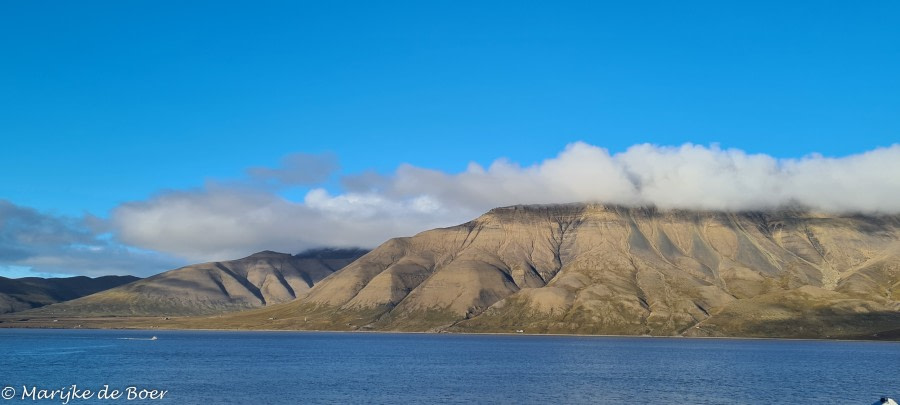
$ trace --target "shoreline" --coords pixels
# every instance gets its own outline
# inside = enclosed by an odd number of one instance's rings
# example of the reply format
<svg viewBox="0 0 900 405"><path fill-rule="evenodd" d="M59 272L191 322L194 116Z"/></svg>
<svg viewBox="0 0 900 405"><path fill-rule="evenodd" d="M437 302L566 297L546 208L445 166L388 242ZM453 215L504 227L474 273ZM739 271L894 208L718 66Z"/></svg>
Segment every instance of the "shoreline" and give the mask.
<svg viewBox="0 0 900 405"><path fill-rule="evenodd" d="M291 329L246 329L224 328L164 328L126 327L74 327L32 326L4 326L5 322L0 321L0 330L6 329L17 330L56 330L127 331L168 332L226 332L249 333L255 332L272 333L315 333L324 334L328 333L343 334L420 335L491 336L559 337L596 338L629 338L652 339L691 340L745 340L768 341L804 341L827 342L843 342L900 343L900 339L861 339L839 338L817 338L730 336L682 336L678 335L666 336L642 335L590 334L534 333L496 332L457 332L443 331L439 332L419 331L346 330L313 330Z"/></svg>

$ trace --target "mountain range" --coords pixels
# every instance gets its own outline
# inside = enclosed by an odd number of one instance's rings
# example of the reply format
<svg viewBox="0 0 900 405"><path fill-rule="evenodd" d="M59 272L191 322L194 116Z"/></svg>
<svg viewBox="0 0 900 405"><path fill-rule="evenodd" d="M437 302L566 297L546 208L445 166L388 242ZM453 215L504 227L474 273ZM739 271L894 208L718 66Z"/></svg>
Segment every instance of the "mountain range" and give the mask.
<svg viewBox="0 0 900 405"><path fill-rule="evenodd" d="M94 278L80 276L65 278L48 278L30 277L14 279L0 277L0 314L21 311L74 299L119 286L139 280L139 277L127 276L106 276Z"/></svg>
<svg viewBox="0 0 900 405"><path fill-rule="evenodd" d="M542 206L518 206L495 209L466 224L423 232L413 237L390 240L316 285L304 298L261 310L234 314L208 322L207 326L285 329L309 329L547 333L712 336L848 337L898 334L900 326L900 219L896 216L830 215L798 210L735 213L667 210L586 204Z"/></svg>
<svg viewBox="0 0 900 405"><path fill-rule="evenodd" d="M32 314L56 316L211 315L175 319L161 327L190 328L420 331L443 332L503 332L685 336L732 336L850 338L899 338L900 326L900 217L888 215L826 214L797 209L742 212L667 210L595 204L517 206L498 208L462 225L426 231L414 236L391 239L370 252L356 251L325 259L262 252L239 260L189 266L76 300L28 311ZM158 326L152 323L133 322L132 327Z"/></svg>
<svg viewBox="0 0 900 405"><path fill-rule="evenodd" d="M315 284L367 252L359 249L317 249L294 255L269 251L260 252L241 259L197 264L164 272L148 278L85 297L30 311L29 315L41 315L61 317L70 316L169 316L208 315L249 309L287 302L306 295Z"/></svg>

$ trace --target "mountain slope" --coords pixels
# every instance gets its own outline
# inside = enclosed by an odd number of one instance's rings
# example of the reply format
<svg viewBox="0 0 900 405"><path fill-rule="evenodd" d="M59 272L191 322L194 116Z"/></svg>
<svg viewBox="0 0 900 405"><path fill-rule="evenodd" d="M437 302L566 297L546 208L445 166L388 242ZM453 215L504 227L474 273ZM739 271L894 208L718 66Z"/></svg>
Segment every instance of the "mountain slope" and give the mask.
<svg viewBox="0 0 900 405"><path fill-rule="evenodd" d="M571 205L501 207L463 225L428 231L409 238L394 238L316 285L307 296L289 303L212 320L208 326L300 329L502 331L522 330L539 333L784 336L812 337L864 335L900 328L900 218L895 216L825 215L796 210L736 213L676 211L596 205Z"/></svg>
<svg viewBox="0 0 900 405"><path fill-rule="evenodd" d="M21 311L74 299L119 286L139 280L141 278L130 276L106 276L94 278L80 276L65 278L43 278L33 277L13 279L0 276L0 314Z"/></svg>
<svg viewBox="0 0 900 405"><path fill-rule="evenodd" d="M203 315L242 310L286 302L305 295L314 284L363 255L365 251L354 249L326 249L311 251L295 256L266 250L238 260L197 264L165 272L134 283L75 300L31 311L31 315L76 316L154 316Z"/></svg>

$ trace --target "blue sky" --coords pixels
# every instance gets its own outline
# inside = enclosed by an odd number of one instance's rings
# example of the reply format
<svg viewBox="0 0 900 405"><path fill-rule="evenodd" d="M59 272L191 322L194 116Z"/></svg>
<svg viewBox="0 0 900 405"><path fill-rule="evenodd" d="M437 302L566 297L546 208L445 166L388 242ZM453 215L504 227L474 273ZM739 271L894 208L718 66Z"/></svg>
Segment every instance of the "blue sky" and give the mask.
<svg viewBox="0 0 900 405"><path fill-rule="evenodd" d="M777 159L801 158L815 152L837 158L889 146L900 140L900 3L894 2L542 2L204 2L97 1L91 2L5 2L0 5L0 199L50 216L81 220L86 213L107 221L122 203L148 201L171 192L208 191L209 182L246 182L248 167L277 167L283 158L296 153L333 156L341 169L313 184L297 184L274 191L292 201L301 201L316 187L340 196L343 177L372 171L388 177L404 164L451 174L464 172L471 161L486 167L500 157L528 167L554 157L576 140L620 154L636 143L667 146L715 144ZM95 230L97 237L121 247L156 250L126 241L121 231Z"/></svg>

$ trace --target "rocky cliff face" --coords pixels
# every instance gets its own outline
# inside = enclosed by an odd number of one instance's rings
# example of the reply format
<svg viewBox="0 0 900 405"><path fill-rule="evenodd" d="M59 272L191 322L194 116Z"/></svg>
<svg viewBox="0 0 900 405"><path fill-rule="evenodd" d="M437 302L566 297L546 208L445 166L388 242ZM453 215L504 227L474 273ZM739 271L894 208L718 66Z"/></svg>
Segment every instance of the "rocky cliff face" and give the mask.
<svg viewBox="0 0 900 405"><path fill-rule="evenodd" d="M827 215L801 211L753 212L735 213L678 211L575 204L546 206L518 206L495 209L470 222L458 226L427 231L413 237L392 239L324 280L294 302L227 317L217 322L222 326L315 329L427 330L615 334L784 336L837 337L889 333L900 326L900 218L893 216Z"/></svg>
<svg viewBox="0 0 900 405"><path fill-rule="evenodd" d="M74 316L153 316L176 315L205 315L242 310L287 302L306 295L314 285L334 272L363 255L366 251L353 249L343 250L328 249L311 251L296 256L268 251L260 252L239 260L197 264L165 272L134 283L75 300L31 311L31 315Z"/></svg>

